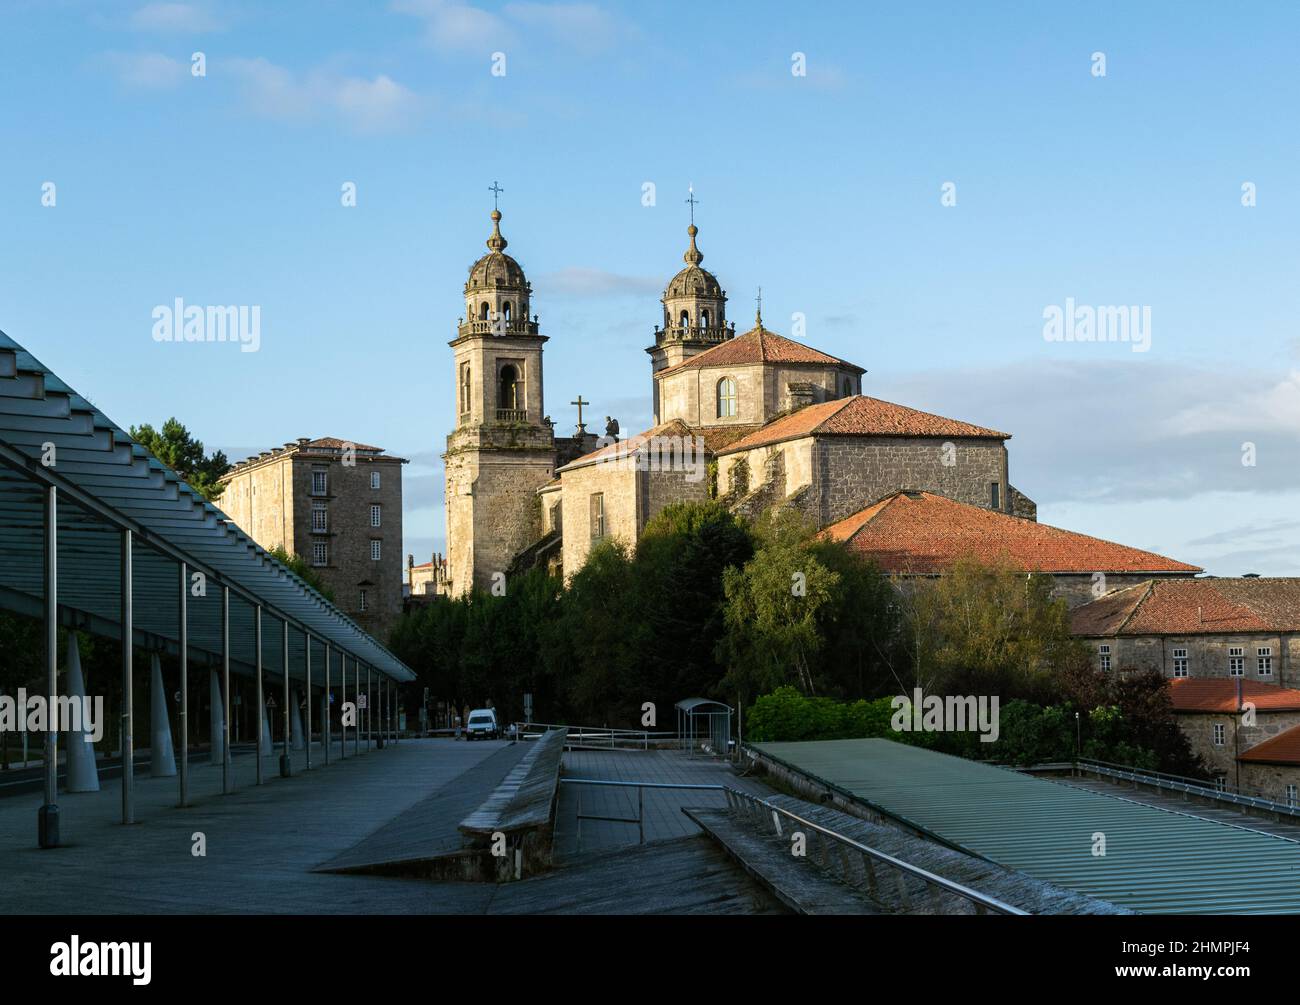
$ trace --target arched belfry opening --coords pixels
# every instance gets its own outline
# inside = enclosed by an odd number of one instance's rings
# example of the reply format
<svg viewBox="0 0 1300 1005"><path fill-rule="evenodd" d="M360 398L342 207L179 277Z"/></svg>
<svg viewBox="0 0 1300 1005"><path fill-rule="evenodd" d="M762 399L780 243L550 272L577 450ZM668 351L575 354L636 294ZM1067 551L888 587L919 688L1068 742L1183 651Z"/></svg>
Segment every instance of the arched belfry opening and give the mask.
<svg viewBox="0 0 1300 1005"><path fill-rule="evenodd" d="M506 410L517 410L521 408L520 401L520 379L518 369L512 364L506 364L501 367L499 378L498 408Z"/></svg>

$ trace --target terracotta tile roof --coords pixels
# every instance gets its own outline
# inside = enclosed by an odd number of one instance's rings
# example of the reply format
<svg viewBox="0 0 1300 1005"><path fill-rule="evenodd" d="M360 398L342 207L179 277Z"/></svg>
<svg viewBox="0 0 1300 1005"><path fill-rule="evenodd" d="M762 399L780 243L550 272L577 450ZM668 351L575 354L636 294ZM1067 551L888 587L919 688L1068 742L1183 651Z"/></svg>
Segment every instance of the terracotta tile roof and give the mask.
<svg viewBox="0 0 1300 1005"><path fill-rule="evenodd" d="M1238 756L1237 761L1293 765L1300 765L1300 725L1291 728L1276 736L1257 744Z"/></svg>
<svg viewBox="0 0 1300 1005"><path fill-rule="evenodd" d="M968 558L987 563L1007 561L1028 571L1048 573L1194 573L1202 570L1159 555L921 491L900 491L822 530L823 536L846 543L850 549L873 557L887 573L938 574L959 559Z"/></svg>
<svg viewBox="0 0 1300 1005"><path fill-rule="evenodd" d="M365 451L382 452L383 448L344 440L333 437L322 437L308 441L301 445L309 448L314 447L328 449L342 449L349 446L359 451Z"/></svg>
<svg viewBox="0 0 1300 1005"><path fill-rule="evenodd" d="M603 460L621 457L633 452L655 436L703 437L705 445L705 455L711 455L724 446L762 427L754 425L726 425L702 427L691 427L679 419L673 419L645 431L604 446L578 457L557 469L559 473L574 467L583 466ZM558 484L558 479L547 485Z"/></svg>
<svg viewBox="0 0 1300 1005"><path fill-rule="evenodd" d="M655 379L690 368L717 367L761 363L819 364L842 366L859 373L866 373L865 369L765 329L756 328L725 341L676 365L654 373Z"/></svg>
<svg viewBox="0 0 1300 1005"><path fill-rule="evenodd" d="M1282 687L1278 685L1236 678L1174 678L1169 681L1171 701L1174 711L1188 713L1232 713L1239 710L1237 684L1241 680L1241 701L1254 703L1257 711L1300 711L1300 690Z"/></svg>
<svg viewBox="0 0 1300 1005"><path fill-rule="evenodd" d="M720 455L807 436L885 436L979 438L1009 439L1009 434L932 414L870 397L859 395L810 405L771 421L757 431L719 451Z"/></svg>
<svg viewBox="0 0 1300 1005"><path fill-rule="evenodd" d="M1109 594L1073 611L1072 630L1081 635L1218 634L1236 632L1300 632L1300 578L1209 578L1169 580L1143 584Z"/></svg>

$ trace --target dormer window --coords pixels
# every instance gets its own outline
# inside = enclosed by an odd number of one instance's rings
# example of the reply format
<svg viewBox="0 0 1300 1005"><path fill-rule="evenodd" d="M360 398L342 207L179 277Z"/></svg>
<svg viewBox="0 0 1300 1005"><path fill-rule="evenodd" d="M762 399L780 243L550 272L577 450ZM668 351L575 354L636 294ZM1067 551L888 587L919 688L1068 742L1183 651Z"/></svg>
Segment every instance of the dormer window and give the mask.
<svg viewBox="0 0 1300 1005"><path fill-rule="evenodd" d="M733 417L737 416L737 392L735 379L730 377L723 377L717 384L717 418Z"/></svg>

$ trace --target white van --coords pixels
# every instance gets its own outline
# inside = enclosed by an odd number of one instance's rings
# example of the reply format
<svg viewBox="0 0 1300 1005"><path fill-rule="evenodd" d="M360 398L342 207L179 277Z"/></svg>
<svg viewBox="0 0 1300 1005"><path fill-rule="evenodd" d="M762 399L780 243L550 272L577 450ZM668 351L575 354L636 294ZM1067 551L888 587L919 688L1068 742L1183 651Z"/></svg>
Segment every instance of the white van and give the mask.
<svg viewBox="0 0 1300 1005"><path fill-rule="evenodd" d="M495 739L499 738L500 732L495 712L492 708L471 710L465 729L466 739L471 740L478 738Z"/></svg>

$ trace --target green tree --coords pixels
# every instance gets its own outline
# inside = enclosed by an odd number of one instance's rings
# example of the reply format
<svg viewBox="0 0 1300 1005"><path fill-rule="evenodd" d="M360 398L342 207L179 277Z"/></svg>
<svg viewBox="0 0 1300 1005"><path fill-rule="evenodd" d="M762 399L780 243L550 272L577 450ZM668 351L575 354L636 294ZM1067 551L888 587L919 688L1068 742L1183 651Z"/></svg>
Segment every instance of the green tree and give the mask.
<svg viewBox="0 0 1300 1005"><path fill-rule="evenodd" d="M840 575L827 568L813 553L810 527L795 511L786 509L767 516L758 528L760 543L752 559L741 568L728 569L724 575L726 634L719 645L719 658L728 669L721 686L739 694L743 706L752 695L792 682L807 696L817 693L816 670L824 641L820 622L826 615L840 582Z"/></svg>
<svg viewBox="0 0 1300 1005"><path fill-rule="evenodd" d="M129 429L132 438L183 479L207 501L216 502L223 489L218 479L232 467L223 452L218 451L209 456L205 454L203 443L191 435L185 426L172 416L157 431L148 423Z"/></svg>
<svg viewBox="0 0 1300 1005"><path fill-rule="evenodd" d="M327 587L317 570L313 567L300 555L288 552L281 544L267 551L269 555L275 559L304 581L324 598L332 603L335 599L333 591Z"/></svg>

